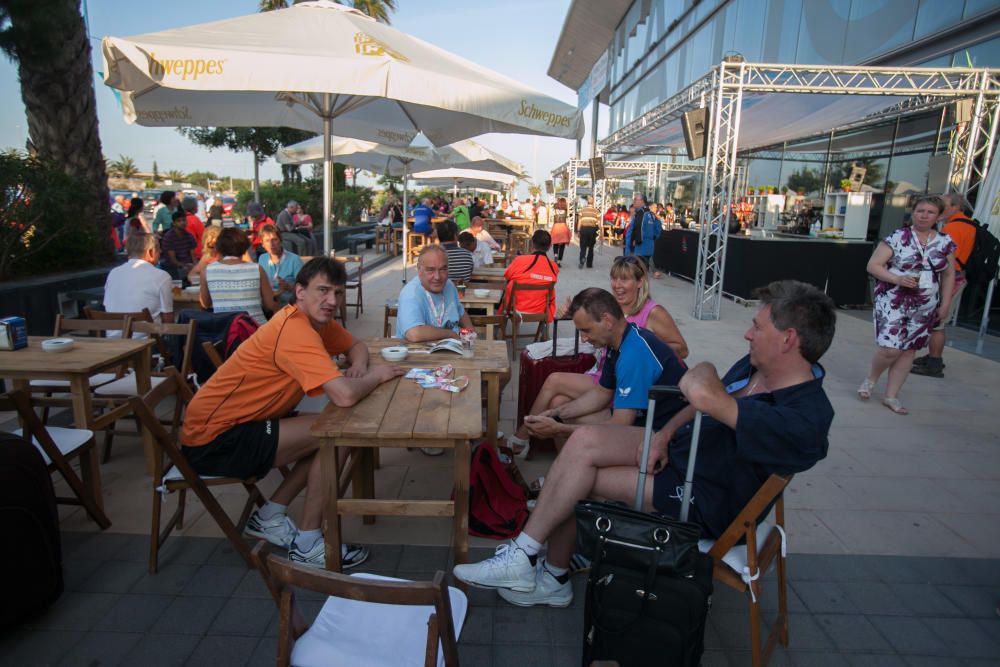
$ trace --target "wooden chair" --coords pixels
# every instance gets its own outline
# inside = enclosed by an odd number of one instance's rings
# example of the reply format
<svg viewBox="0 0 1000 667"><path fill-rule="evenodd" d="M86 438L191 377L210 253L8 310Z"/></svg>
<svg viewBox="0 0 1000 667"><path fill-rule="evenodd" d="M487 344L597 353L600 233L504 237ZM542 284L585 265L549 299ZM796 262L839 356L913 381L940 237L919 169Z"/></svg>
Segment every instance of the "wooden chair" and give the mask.
<svg viewBox="0 0 1000 667"><path fill-rule="evenodd" d="M163 365L178 368L183 378L188 378L191 373L191 361L195 341L196 321L192 320L185 324L170 324L151 322L136 322L132 324L132 332L145 334L157 340L158 347L163 351ZM94 395L112 409L118 404L124 404L127 399L138 394L136 377L132 372L94 390ZM109 461L114 436L119 432L115 430L115 422L110 422L105 433L102 463ZM167 336L179 336L183 342L179 359L172 359ZM150 378L151 386L155 387L168 376L164 371L154 371ZM175 434L180 425L179 407L175 407L173 417L168 423Z"/></svg>
<svg viewBox="0 0 1000 667"><path fill-rule="evenodd" d="M94 435L91 430L54 427L46 427L35 413L29 394L21 389L0 396L0 411L16 412L22 424L22 428L16 429L14 434L27 437L41 454L50 471L58 470L74 494L73 498L57 497L57 503L82 506L102 530L110 527L111 523L103 509L102 488ZM75 472L69 462L69 458L78 458L82 480Z"/></svg>
<svg viewBox="0 0 1000 667"><path fill-rule="evenodd" d="M375 248L377 253L380 249L387 253L394 253L394 249L393 230L391 226L387 225L376 225L375 230L376 235Z"/></svg>
<svg viewBox="0 0 1000 667"><path fill-rule="evenodd" d="M698 548L711 555L715 562L713 578L736 590L747 594L750 617L752 667L762 667L766 665L777 643L788 646L789 632L783 493L793 477L772 474L721 536L715 541L701 540ZM777 615L765 644L762 645L760 597L762 593L760 579L775 562L777 571ZM758 525L757 521L774 506L774 524L765 521Z"/></svg>
<svg viewBox="0 0 1000 667"><path fill-rule="evenodd" d="M353 279L349 279L345 285L346 289L345 299L341 303L340 312L339 316L345 327L347 307L355 307L355 318L358 319L363 312L363 293L362 289L363 267L364 258L360 255L349 255L351 256L333 257L338 261L345 263L345 270L348 264L357 264L357 272ZM347 294L353 291L356 293L356 300L352 303L347 300Z"/></svg>
<svg viewBox="0 0 1000 667"><path fill-rule="evenodd" d="M430 236L429 234L410 231L408 234L409 255L406 259L407 263L415 262L423 246L431 242Z"/></svg>
<svg viewBox="0 0 1000 667"><path fill-rule="evenodd" d="M501 340L505 340L505 330L507 319L506 315L501 314L496 315L470 315L470 319L480 339L491 338L487 335L489 327L494 327L494 336L490 339Z"/></svg>
<svg viewBox="0 0 1000 667"><path fill-rule="evenodd" d="M534 343L547 339L550 306L555 302L555 283L537 285L514 282L510 290L508 300L504 307L504 312L507 318L511 323L511 356L515 355L517 350L518 342L521 337L519 330L522 323L537 322L538 326L533 338ZM526 292L541 292L545 292L545 305L542 311L535 313L523 313L518 311L517 306L518 294L522 295Z"/></svg>
<svg viewBox="0 0 1000 667"><path fill-rule="evenodd" d="M253 549L252 558L279 608L279 628L277 666L282 667L292 664L349 664L362 655L369 667L400 664L400 656L423 655L425 667L442 664L452 667L458 665L457 637L467 612L468 602L463 592L446 585L444 572L437 571L430 582L415 582L365 574L353 576L302 566L268 553L269 544L262 542ZM311 627L297 607L293 587L317 592L329 596Z"/></svg>
<svg viewBox="0 0 1000 667"><path fill-rule="evenodd" d="M152 515L150 539L149 572L154 575L157 571L159 550L174 528L183 528L186 494L188 490L192 490L249 567L253 567L249 545L241 535L254 508L264 504L264 499L256 484L256 478L240 479L224 477L202 477L193 470L181 451L176 434L167 431L157 416L157 408L167 399L173 397L182 412L193 396L185 380L175 368L168 368L164 379L142 398L134 396L128 399L132 410L144 428L150 432L155 448L152 496ZM249 494L239 519L234 523L211 492L210 487L241 484ZM172 492L178 492L178 506L164 527L161 520L163 497Z"/></svg>
<svg viewBox="0 0 1000 667"><path fill-rule="evenodd" d="M398 305L394 303L386 303L385 306L383 328L383 338L389 338L393 337L395 326L395 319L398 314Z"/></svg>

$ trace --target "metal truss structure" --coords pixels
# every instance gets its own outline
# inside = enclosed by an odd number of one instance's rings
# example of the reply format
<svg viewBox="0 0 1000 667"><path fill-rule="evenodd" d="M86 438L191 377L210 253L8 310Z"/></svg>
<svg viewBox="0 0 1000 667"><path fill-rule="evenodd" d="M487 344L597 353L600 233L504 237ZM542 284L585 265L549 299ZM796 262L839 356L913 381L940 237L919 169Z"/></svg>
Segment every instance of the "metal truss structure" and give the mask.
<svg viewBox="0 0 1000 667"><path fill-rule="evenodd" d="M678 119L684 112L704 106L709 109L709 133L704 164L703 198L701 205L698 266L695 281L694 316L699 319L719 319L725 266L728 214L741 189L737 172L737 152L743 96L749 93L794 93L907 97L905 101L849 124L857 128L881 122L891 116L935 107L958 100L970 100L972 108L969 120L959 123L952 144L950 190L966 193L975 192L985 175L996 141L1000 92L1000 70L950 68L946 69L764 64L724 61L674 96L600 142L602 153L615 153L642 146L642 136Z"/></svg>
<svg viewBox="0 0 1000 667"><path fill-rule="evenodd" d="M595 183L591 180L596 209L603 211L605 205L607 180L619 180L631 176L645 175L647 191L651 192L656 186L660 165L653 161L604 161L605 175L614 174L613 178L600 180ZM551 171L553 178L560 174L565 174L567 183L567 198L570 204L567 214L567 224L575 230L576 204L578 200L577 191L579 181L584 171L588 177L590 173L589 160L573 158ZM700 166L670 164L662 166L685 171L702 171Z"/></svg>

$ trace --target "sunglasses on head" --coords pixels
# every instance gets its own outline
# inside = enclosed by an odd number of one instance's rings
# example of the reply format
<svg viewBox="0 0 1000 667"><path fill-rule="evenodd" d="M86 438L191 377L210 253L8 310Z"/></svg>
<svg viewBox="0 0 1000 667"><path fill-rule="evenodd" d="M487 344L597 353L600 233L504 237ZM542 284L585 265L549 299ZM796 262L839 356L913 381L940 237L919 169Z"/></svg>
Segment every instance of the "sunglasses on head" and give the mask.
<svg viewBox="0 0 1000 667"><path fill-rule="evenodd" d="M638 257L631 255L627 256L619 256L614 259L613 263L617 265L618 264L629 264L638 265L639 261Z"/></svg>

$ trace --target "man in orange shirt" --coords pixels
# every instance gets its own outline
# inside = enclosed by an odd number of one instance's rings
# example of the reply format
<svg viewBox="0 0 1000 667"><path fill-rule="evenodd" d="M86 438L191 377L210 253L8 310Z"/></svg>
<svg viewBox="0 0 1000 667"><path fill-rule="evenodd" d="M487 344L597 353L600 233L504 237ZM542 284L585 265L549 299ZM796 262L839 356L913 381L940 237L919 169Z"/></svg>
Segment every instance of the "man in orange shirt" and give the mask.
<svg viewBox="0 0 1000 667"><path fill-rule="evenodd" d="M966 283L963 270L973 249L977 229L969 216L972 209L964 195L957 193L951 193L941 196L946 205L940 220L944 222L941 231L952 239L957 247L955 251L955 284L951 307L947 319L937 322L930 337L928 355L915 359L911 370L913 374L939 378L943 378L944 365L942 356L946 340L945 325L952 320L957 312Z"/></svg>
<svg viewBox="0 0 1000 667"><path fill-rule="evenodd" d="M539 285L555 285L560 269L546 256L551 244L551 235L545 230L536 230L532 237L532 254L519 256L513 260L504 273L507 284L504 300L505 306L509 307L512 291L515 284ZM519 292L513 309L521 313L543 313L546 308L546 292L540 291ZM552 320L555 310L554 294L548 305L548 320Z"/></svg>
<svg viewBox="0 0 1000 667"><path fill-rule="evenodd" d="M320 442L308 433L316 415L294 416L293 410L303 397L325 395L337 406L352 406L381 384L406 372L398 366L379 365L370 369L368 348L335 322L347 279L343 264L322 256L307 263L296 276L294 303L283 308L240 347L197 393L188 407L181 436L185 456L198 474L241 478L264 477L272 468L294 464L290 474L283 480L266 505L256 510L247 525L246 533L289 548L289 560L319 567L326 565L321 529L322 501L320 460L316 455ZM368 556L368 548L343 544L341 555L345 569L362 563ZM287 516L287 507L304 488L306 492L304 512L298 528ZM331 357L345 353L349 366L342 373Z"/></svg>

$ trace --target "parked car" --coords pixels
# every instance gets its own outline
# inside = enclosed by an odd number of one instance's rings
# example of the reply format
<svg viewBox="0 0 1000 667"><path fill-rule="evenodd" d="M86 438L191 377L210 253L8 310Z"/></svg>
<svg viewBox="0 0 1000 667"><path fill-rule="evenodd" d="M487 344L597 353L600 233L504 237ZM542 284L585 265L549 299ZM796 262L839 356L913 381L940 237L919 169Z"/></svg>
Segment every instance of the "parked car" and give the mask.
<svg viewBox="0 0 1000 667"><path fill-rule="evenodd" d="M152 212L159 200L160 196L164 190L162 189L153 189L149 190L144 190L141 195L144 201L144 211L148 214L152 214Z"/></svg>

